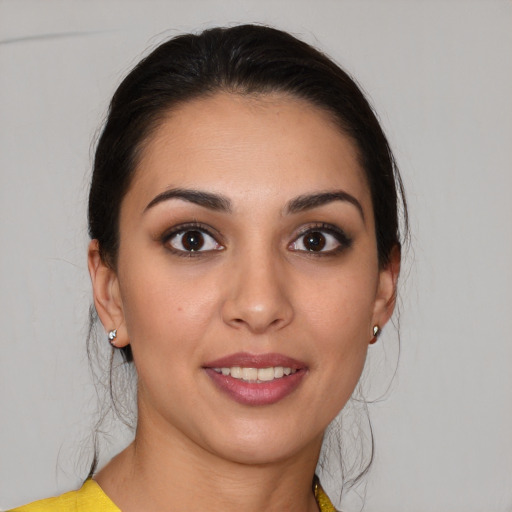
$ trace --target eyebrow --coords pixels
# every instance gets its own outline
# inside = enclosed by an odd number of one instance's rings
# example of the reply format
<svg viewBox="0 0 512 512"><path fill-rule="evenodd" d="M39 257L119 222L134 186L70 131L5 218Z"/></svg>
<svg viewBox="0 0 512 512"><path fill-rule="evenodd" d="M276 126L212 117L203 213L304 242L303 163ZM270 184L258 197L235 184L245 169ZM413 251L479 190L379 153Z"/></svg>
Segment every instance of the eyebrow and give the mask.
<svg viewBox="0 0 512 512"><path fill-rule="evenodd" d="M335 191L329 191L316 193L312 194L302 195L290 201L287 206L285 211L292 214L315 208L337 201L347 202L355 206L360 214L364 222L365 219L364 212L361 203L352 195L342 190Z"/></svg>
<svg viewBox="0 0 512 512"><path fill-rule="evenodd" d="M153 198L145 208L144 213L151 208L160 203L172 199L179 199L190 202L215 211L231 213L231 203L229 199L221 195L208 192L190 189L178 188L173 188L165 191Z"/></svg>
<svg viewBox="0 0 512 512"><path fill-rule="evenodd" d="M159 194L151 200L149 204L144 208L144 213L151 208L160 203L172 199L179 199L193 203L212 210L228 213L232 212L231 202L228 198L222 195L209 192L182 188L171 188ZM291 200L285 208L285 212L289 214L293 214L316 208L337 201L348 202L356 207L364 222L365 219L364 212L360 202L353 195L341 190L329 191L303 195L297 197Z"/></svg>

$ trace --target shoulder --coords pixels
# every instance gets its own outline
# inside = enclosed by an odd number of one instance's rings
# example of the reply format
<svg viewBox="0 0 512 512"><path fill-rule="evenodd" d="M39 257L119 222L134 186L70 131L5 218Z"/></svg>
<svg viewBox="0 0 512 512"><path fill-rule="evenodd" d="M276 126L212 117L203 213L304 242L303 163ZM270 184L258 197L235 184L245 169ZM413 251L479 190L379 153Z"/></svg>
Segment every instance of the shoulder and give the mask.
<svg viewBox="0 0 512 512"><path fill-rule="evenodd" d="M320 512L339 512L335 508L327 495L323 489L319 481L317 476L315 475L313 486L314 495L318 505Z"/></svg>
<svg viewBox="0 0 512 512"><path fill-rule="evenodd" d="M114 505L95 481L91 480L87 480L84 484L81 489L63 494L60 496L37 501L30 504L13 509L8 512L120 512L120 509Z"/></svg>

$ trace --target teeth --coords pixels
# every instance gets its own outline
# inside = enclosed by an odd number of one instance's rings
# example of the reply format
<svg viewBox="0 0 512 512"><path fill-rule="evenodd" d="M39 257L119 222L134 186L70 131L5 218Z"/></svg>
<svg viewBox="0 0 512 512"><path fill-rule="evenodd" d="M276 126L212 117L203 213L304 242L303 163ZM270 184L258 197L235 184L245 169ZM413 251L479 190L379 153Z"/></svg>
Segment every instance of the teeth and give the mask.
<svg viewBox="0 0 512 512"><path fill-rule="evenodd" d="M266 382L296 373L297 370L289 367L282 367L282 366L263 368L240 367L236 366L232 367L214 368L214 371L223 375L249 382L257 383Z"/></svg>
<svg viewBox="0 0 512 512"><path fill-rule="evenodd" d="M226 375L230 375L235 378L240 379L242 378L242 369L239 367L234 367L230 368L223 368L223 370L227 370L229 373Z"/></svg>
<svg viewBox="0 0 512 512"><path fill-rule="evenodd" d="M257 374L257 380L262 381L272 381L275 377L275 369L271 367L269 368L258 369Z"/></svg>
<svg viewBox="0 0 512 512"><path fill-rule="evenodd" d="M258 370L254 368L243 368L242 371L242 380L249 381L253 381L257 380L258 376Z"/></svg>

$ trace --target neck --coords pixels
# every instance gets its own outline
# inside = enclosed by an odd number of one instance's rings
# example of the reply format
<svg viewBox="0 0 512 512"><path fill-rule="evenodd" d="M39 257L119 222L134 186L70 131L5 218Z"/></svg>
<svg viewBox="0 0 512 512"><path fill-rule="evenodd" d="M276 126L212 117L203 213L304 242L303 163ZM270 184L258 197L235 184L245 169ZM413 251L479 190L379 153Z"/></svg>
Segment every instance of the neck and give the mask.
<svg viewBox="0 0 512 512"><path fill-rule="evenodd" d="M197 511L202 510L243 511L247 512L276 511L313 512L318 510L312 489L312 483L322 438L317 439L299 453L290 457L261 464L246 464L227 460L207 450L175 431L171 433L168 428L162 429L140 420L135 441L108 464L95 478L106 493L123 512L146 510L158 510L163 512L179 510Z"/></svg>

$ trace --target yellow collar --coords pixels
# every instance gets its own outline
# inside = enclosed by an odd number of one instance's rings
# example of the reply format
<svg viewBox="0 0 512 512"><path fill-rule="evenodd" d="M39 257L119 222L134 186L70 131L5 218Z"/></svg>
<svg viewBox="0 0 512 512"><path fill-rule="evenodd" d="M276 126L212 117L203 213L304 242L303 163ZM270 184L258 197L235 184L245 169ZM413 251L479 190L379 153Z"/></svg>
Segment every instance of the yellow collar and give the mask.
<svg viewBox="0 0 512 512"><path fill-rule="evenodd" d="M337 512L335 508L332 504L329 498L322 488L319 481L315 475L314 485L313 486L315 498L319 507L321 512Z"/></svg>

